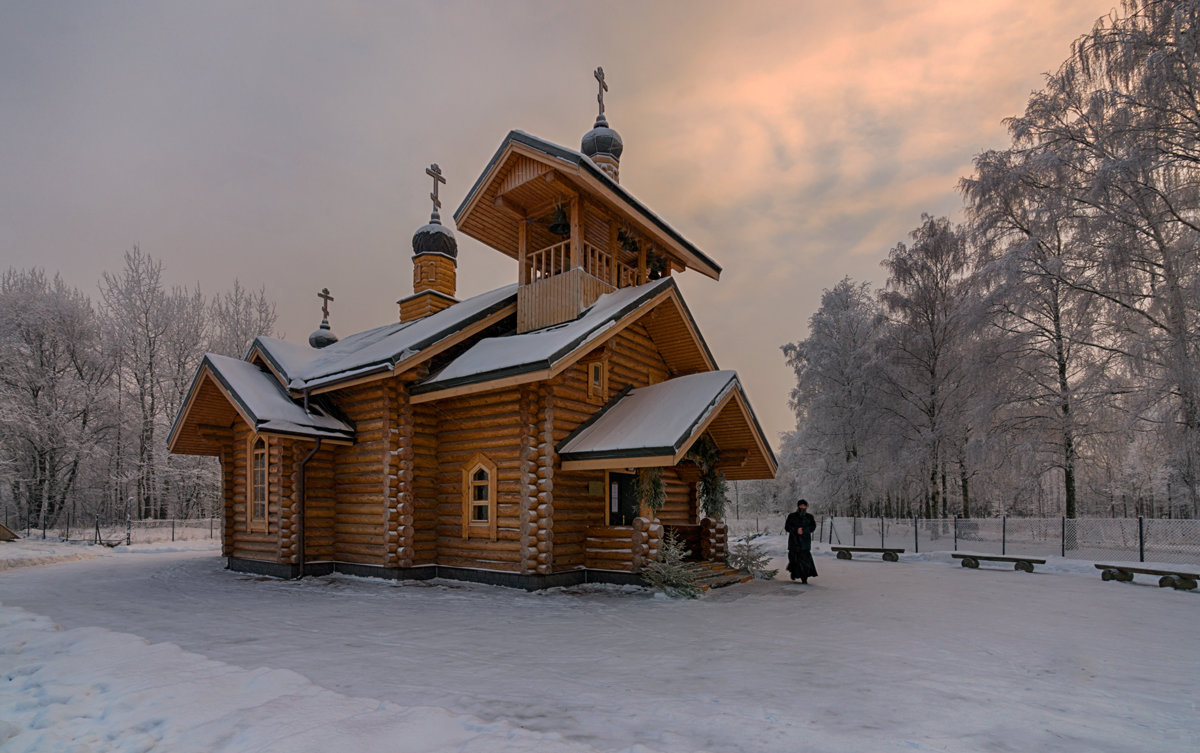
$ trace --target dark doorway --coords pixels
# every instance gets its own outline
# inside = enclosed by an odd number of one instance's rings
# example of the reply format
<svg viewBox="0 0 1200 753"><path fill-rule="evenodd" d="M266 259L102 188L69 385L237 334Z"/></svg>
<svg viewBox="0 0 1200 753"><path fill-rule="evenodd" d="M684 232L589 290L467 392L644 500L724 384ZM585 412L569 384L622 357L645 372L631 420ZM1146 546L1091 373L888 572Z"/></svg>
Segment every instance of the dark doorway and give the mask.
<svg viewBox="0 0 1200 753"><path fill-rule="evenodd" d="M608 526L627 526L632 525L634 519L638 514L640 507L637 494L637 475L632 473L608 472Z"/></svg>

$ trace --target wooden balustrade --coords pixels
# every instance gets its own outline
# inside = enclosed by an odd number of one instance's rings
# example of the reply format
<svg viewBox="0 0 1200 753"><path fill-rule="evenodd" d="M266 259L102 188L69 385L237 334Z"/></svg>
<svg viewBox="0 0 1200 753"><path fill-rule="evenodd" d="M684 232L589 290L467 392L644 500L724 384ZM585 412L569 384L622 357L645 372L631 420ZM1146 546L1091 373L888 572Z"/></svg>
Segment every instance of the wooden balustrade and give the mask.
<svg viewBox="0 0 1200 753"><path fill-rule="evenodd" d="M528 253L527 260L529 281L534 282L560 274L570 269L570 241L566 240L548 247Z"/></svg>

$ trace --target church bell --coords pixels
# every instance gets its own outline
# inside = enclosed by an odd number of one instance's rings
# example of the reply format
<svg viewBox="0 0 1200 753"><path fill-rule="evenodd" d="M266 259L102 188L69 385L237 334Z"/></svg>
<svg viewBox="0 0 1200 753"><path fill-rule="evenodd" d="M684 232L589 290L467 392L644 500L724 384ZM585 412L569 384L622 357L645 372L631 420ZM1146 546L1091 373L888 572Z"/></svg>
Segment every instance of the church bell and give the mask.
<svg viewBox="0 0 1200 753"><path fill-rule="evenodd" d="M571 229L564 209L560 204L556 209L548 228L551 233L564 237L570 234Z"/></svg>

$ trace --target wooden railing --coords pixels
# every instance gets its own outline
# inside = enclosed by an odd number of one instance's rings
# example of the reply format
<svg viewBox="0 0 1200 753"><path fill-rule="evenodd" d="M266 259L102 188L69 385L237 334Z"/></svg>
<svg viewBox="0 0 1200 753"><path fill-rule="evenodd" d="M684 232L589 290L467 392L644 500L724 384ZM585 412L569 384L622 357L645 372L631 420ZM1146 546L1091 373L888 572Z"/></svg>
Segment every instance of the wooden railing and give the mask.
<svg viewBox="0 0 1200 753"><path fill-rule="evenodd" d="M545 248L531 252L527 255L528 277L529 282L536 282L562 273L570 269L570 241L566 240Z"/></svg>
<svg viewBox="0 0 1200 753"><path fill-rule="evenodd" d="M598 246L585 242L582 245L581 267L589 274L598 279L615 287L626 287L638 284L637 267L617 261L612 254ZM571 252L569 239L550 246L528 253L526 259L528 283L535 282L564 273L571 268Z"/></svg>

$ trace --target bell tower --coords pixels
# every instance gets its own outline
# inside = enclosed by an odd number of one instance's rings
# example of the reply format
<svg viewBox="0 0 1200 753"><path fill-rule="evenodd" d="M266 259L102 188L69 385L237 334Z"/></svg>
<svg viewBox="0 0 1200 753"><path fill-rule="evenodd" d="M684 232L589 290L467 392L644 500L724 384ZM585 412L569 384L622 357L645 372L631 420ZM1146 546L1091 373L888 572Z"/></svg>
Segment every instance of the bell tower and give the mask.
<svg viewBox="0 0 1200 753"><path fill-rule="evenodd" d="M412 239L413 255L413 294L397 301L400 308L400 321L405 322L422 318L442 310L458 302L454 296L456 287L457 244L453 232L441 224L440 213L439 185L446 182L438 165L434 163L425 172L434 179L431 197L433 204L430 222L417 230Z"/></svg>

